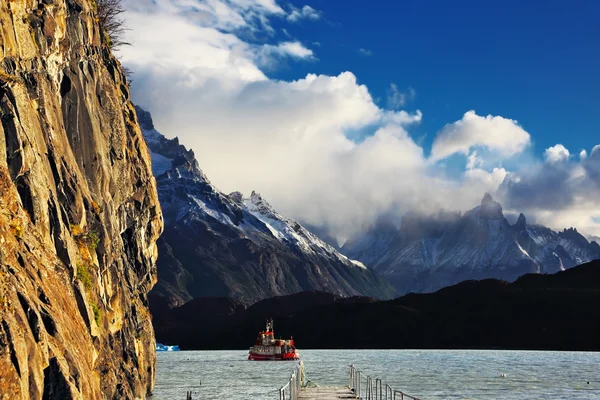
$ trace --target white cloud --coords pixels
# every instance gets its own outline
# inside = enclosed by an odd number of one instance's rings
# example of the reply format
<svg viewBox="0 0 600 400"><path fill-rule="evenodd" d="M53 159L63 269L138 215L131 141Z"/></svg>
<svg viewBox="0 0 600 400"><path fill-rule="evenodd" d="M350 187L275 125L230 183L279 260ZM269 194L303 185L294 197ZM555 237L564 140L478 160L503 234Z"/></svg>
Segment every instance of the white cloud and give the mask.
<svg viewBox="0 0 600 400"><path fill-rule="evenodd" d="M482 187L485 188L484 192L495 192L500 184L501 184L509 173L503 168L494 168L491 172L478 168L467 169L465 173L469 185L475 185L475 186L479 192ZM482 195L480 191L478 195Z"/></svg>
<svg viewBox="0 0 600 400"><path fill-rule="evenodd" d="M362 48L359 48L358 53L364 56L368 57L372 56L373 53L370 50Z"/></svg>
<svg viewBox="0 0 600 400"><path fill-rule="evenodd" d="M179 69L189 72L186 77L193 81L205 81L211 76L218 76L224 80L230 79L235 80L251 81L267 79L264 74L253 61L252 46L242 41L234 35L221 32L214 28L199 26L180 16L166 13L138 13L128 12L124 15L131 30L127 32L127 38L133 45L122 48L122 61L127 64L145 69L151 68L162 70L166 72Z"/></svg>
<svg viewBox="0 0 600 400"><path fill-rule="evenodd" d="M285 16L285 11L273 0L123 0L123 4L129 12L165 14L183 16L189 21L206 27L210 27L228 31L243 30L262 30L273 31L267 19L272 16Z"/></svg>
<svg viewBox="0 0 600 400"><path fill-rule="evenodd" d="M598 201L600 197L600 151L593 152L587 157L581 157L577 160L569 157L569 151L561 145L557 145L545 150L546 162L540 162L528 168L517 173L509 174L499 189L500 196L507 208L524 213L538 222L556 229L561 229L567 227L576 227L587 234L600 235L600 221L593 219L599 210ZM595 147L600 150L600 145Z"/></svg>
<svg viewBox="0 0 600 400"><path fill-rule="evenodd" d="M323 226L339 237L350 235L384 213L401 214L409 210L432 211L439 207L464 210L477 204L485 191L494 192L502 180L524 185L505 193L510 202L530 196L537 184L529 175L512 176L503 168L484 169L479 146L512 156L529 144L529 135L514 121L500 117L481 117L472 112L444 128L435 140L431 158L427 158L422 147L413 140L406 129L422 120L421 112L410 113L380 108L374 101L366 86L359 84L353 72L343 72L336 76L309 74L295 81L272 80L262 71L267 67L275 67L280 60L312 60L315 54L299 42L291 41L267 45L243 40L239 29L269 29L269 18L283 16L279 6L274 1L232 0L228 1L172 0L129 1L134 4L125 15L130 28L128 40L135 44L122 50L122 60L134 73L132 93L135 102L152 112L157 128L168 136L179 136L183 144L193 149L200 165L215 184L224 191L261 192L280 212L316 226ZM450 176L440 163L433 162L458 152L468 155L467 168L462 174ZM600 157L598 146L580 166L589 185L600 171L592 162ZM359 142L348 139L348 131L373 131ZM199 5L202 12L188 12L189 7ZM581 179L568 174L563 180ZM581 187L577 194L587 198ZM539 209L552 209L543 205Z"/></svg>
<svg viewBox="0 0 600 400"><path fill-rule="evenodd" d="M472 151L469 155L467 159L467 163L466 166L467 170L471 170L479 167L483 165L483 159L479 156L478 155L476 151Z"/></svg>
<svg viewBox="0 0 600 400"><path fill-rule="evenodd" d="M522 152L530 142L530 136L516 121L499 116L493 116L489 115L485 117L477 115L474 111L468 111L459 121L446 125L438 135L433 144L431 154L432 160L440 160L456 153L468 154L472 148L481 147L497 152L503 156L510 156Z"/></svg>
<svg viewBox="0 0 600 400"><path fill-rule="evenodd" d="M581 151L579 155L582 160L587 158L587 152L585 149Z"/></svg>
<svg viewBox="0 0 600 400"><path fill-rule="evenodd" d="M135 46L123 50L123 60L135 73L132 92L135 101L153 113L156 126L167 135L177 135L185 145L193 148L201 166L214 183L226 192L258 190L283 213L315 225L325 225L335 234L346 235L369 223L381 213L392 210L399 213L411 209L433 209L441 203L458 207L467 195L476 203L489 184L480 180L461 191L462 180L447 180L428 164L421 147L410 138L405 127L421 120L423 114L381 109L374 102L367 88L359 84L354 74L348 71L335 76L310 74L296 81L277 81L268 79L260 68L262 56L280 51L291 57L308 58L313 53L293 41L276 47L250 45L232 34L200 25L181 14L128 12L127 16ZM346 131L368 129L376 132L358 144L347 138Z"/></svg>
<svg viewBox="0 0 600 400"><path fill-rule="evenodd" d="M391 83L387 91L387 104L388 108L394 109L398 109L402 107L409 101L413 101L416 95L416 91L410 86L406 92L400 91L395 83Z"/></svg>
<svg viewBox="0 0 600 400"><path fill-rule="evenodd" d="M290 58L297 60L301 60L302 59L311 61L315 59L313 51L305 47L300 42L294 41L296 42L283 42L276 45L269 45L267 44L253 49L254 53L247 55L254 60L258 66L269 69L276 68L281 59Z"/></svg>
<svg viewBox="0 0 600 400"><path fill-rule="evenodd" d="M557 145L550 147L545 150L544 156L547 162L554 163L568 160L570 155L569 151L561 144L557 144Z"/></svg>
<svg viewBox="0 0 600 400"><path fill-rule="evenodd" d="M291 5L291 12L288 14L287 19L290 22L296 22L303 19L315 21L321 19L322 13L307 5L305 5L301 8L297 8Z"/></svg>
<svg viewBox="0 0 600 400"><path fill-rule="evenodd" d="M305 47L299 42L295 41L296 42L285 42L281 43L276 46L270 46L266 45L265 48L271 49L267 51L272 51L276 53L284 55L288 55L295 58L309 58L313 56L313 51Z"/></svg>

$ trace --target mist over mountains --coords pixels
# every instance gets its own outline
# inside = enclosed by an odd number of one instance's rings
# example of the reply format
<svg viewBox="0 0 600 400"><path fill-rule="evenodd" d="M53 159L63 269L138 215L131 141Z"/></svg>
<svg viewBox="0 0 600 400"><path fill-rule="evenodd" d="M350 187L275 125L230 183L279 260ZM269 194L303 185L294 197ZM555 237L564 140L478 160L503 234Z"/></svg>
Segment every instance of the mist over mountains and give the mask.
<svg viewBox="0 0 600 400"><path fill-rule="evenodd" d="M404 216L399 229L395 224L381 219L370 230L347 241L341 249L343 253L364 263L387 278L400 293L417 292L429 292L469 279L496 278L511 281L527 273L555 273L600 258L600 247L596 241L590 242L573 227L558 232L537 224L528 224L525 215L520 214L515 224L510 224L503 214L502 206L486 193L480 205L465 213L441 211L432 215L408 214Z"/></svg>

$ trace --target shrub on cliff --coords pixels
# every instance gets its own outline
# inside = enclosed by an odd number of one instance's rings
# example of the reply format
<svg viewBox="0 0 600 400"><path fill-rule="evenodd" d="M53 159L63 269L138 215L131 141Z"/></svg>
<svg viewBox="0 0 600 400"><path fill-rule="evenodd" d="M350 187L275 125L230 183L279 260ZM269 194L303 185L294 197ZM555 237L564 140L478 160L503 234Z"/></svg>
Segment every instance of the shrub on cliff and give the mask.
<svg viewBox="0 0 600 400"><path fill-rule="evenodd" d="M127 29L124 20L121 16L125 10L122 4L121 0L94 0L94 2L97 13L98 22L104 34L105 42L108 47L114 50L121 46L131 44L124 40L124 35Z"/></svg>

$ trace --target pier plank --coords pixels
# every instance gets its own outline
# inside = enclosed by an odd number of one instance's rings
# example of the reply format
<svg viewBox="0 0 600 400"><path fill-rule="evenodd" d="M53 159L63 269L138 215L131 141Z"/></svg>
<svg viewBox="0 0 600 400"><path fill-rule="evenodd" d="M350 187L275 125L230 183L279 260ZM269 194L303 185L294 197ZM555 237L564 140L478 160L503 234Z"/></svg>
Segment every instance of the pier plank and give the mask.
<svg viewBox="0 0 600 400"><path fill-rule="evenodd" d="M347 387L315 387L313 388L302 388L297 399L310 400L316 399L321 400L352 399L359 398Z"/></svg>

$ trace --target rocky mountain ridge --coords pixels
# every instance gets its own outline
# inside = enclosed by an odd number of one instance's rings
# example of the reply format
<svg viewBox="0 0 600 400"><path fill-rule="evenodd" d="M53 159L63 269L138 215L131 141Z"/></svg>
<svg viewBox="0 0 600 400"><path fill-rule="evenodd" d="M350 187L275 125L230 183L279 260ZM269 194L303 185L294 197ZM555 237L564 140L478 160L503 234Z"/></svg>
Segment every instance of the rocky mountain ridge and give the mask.
<svg viewBox="0 0 600 400"><path fill-rule="evenodd" d="M199 167L193 152L182 146L177 138L168 140L155 129L149 112L136 108L152 156L154 173L157 180L159 196L165 219L165 232L159 241L159 258L158 262L159 282L153 294L169 299L170 305L180 305L195 298L209 296L228 296L249 304L265 298L308 290L319 290L343 296L363 295L389 299L396 294L390 284L357 261L350 260L295 221L279 214L260 194L253 192L247 197L237 191L227 195L215 188Z"/></svg>
<svg viewBox="0 0 600 400"><path fill-rule="evenodd" d="M155 341L146 297L155 282L156 240L162 229L162 220L150 158L129 97L129 88L119 63L112 55L96 17L96 2L85 0L21 1L0 1L0 399L142 399L153 390L155 369Z"/></svg>
<svg viewBox="0 0 600 400"><path fill-rule="evenodd" d="M555 273L592 260L600 258L600 246L595 242L590 242L575 229L567 229L557 232L543 226L527 224L525 216L521 214L515 224L511 225L504 216L501 205L486 193L480 205L464 214L441 211L435 215L426 216L409 214L403 218L400 229L382 220L368 232L345 243L341 251L351 257L360 260L389 279L400 293L433 291L469 279L497 278L512 281L527 273Z"/></svg>

